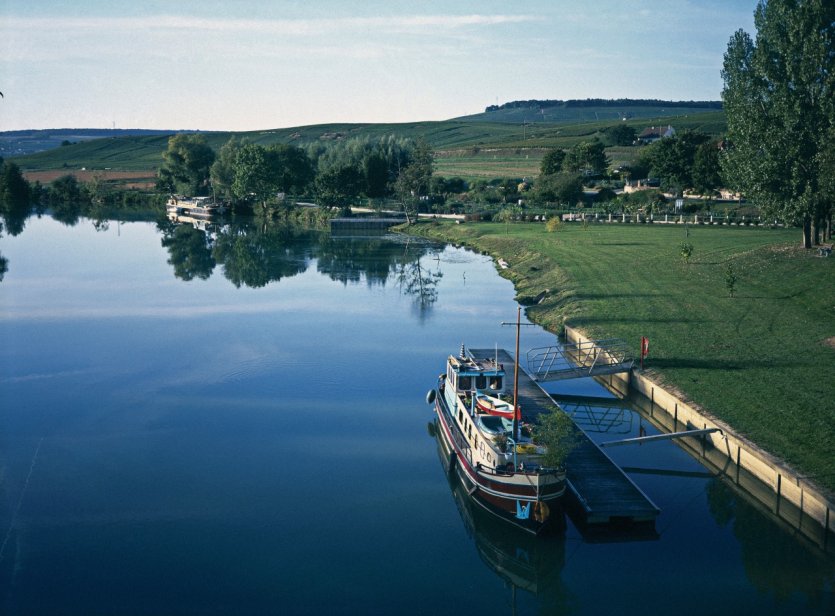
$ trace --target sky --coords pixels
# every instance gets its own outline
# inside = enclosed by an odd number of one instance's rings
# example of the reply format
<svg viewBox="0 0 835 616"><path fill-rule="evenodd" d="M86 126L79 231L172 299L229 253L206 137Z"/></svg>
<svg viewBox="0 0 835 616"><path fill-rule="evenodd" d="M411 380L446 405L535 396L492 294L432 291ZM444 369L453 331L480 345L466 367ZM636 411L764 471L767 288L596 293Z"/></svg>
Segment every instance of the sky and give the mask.
<svg viewBox="0 0 835 616"><path fill-rule="evenodd" d="M406 122L447 119L482 112L487 105L527 99L654 98L669 100L719 100L722 87L721 66L730 36L740 28L754 35L753 15L757 0L521 0L511 1L215 0L0 0L0 131L36 128L133 128L176 130L260 130L336 122Z"/></svg>

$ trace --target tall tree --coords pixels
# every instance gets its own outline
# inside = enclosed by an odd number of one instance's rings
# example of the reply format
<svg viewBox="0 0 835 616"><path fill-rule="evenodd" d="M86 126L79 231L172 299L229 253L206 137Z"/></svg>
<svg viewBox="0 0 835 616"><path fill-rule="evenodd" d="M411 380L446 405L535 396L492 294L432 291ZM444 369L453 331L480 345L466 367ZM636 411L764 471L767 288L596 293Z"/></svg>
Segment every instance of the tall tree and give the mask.
<svg viewBox="0 0 835 616"><path fill-rule="evenodd" d="M319 171L315 181L315 188L319 205L326 207L341 209L344 213L348 212L351 204L362 191L364 180L362 173L358 168L350 164L339 164Z"/></svg>
<svg viewBox="0 0 835 616"><path fill-rule="evenodd" d="M210 177L213 189L218 196L228 198L234 197L234 193L232 188L235 178L235 170L238 153L242 146L241 141L232 136L220 149L215 160L210 169Z"/></svg>
<svg viewBox="0 0 835 616"><path fill-rule="evenodd" d="M715 141L710 141L702 144L697 147L694 158L692 172L692 187L699 193L703 195L712 195L713 191L720 187L722 182L720 172L719 151L719 144Z"/></svg>
<svg viewBox="0 0 835 616"><path fill-rule="evenodd" d="M697 149L709 140L707 135L696 131L684 130L673 137L662 139L650 147L649 159L653 176L659 178L663 188L679 194L686 188L690 188L694 186L693 172Z"/></svg>
<svg viewBox="0 0 835 616"><path fill-rule="evenodd" d="M581 172L581 171L596 175L601 174L606 170L610 161L606 156L604 144L595 138L593 141L580 142L572 147L567 153L563 165L564 170L572 173Z"/></svg>
<svg viewBox="0 0 835 616"><path fill-rule="evenodd" d="M281 192L290 193L303 191L313 179L314 171L311 161L305 151L295 146L283 144L277 144L267 148L266 154L268 163L272 171L276 188Z"/></svg>
<svg viewBox="0 0 835 616"><path fill-rule="evenodd" d="M811 247L815 233L813 228L832 213L832 188L825 176L827 150L835 132L835 4L830 0L760 0L755 12L756 41L741 29L732 36L725 55L722 75L724 82L722 96L727 117L730 146L721 160L726 180L735 188L760 205L765 215L803 227L803 247Z"/></svg>
<svg viewBox="0 0 835 616"><path fill-rule="evenodd" d="M184 192L190 195L201 195L209 193L209 186L208 181L211 167L215 159L215 154L202 134L181 133L169 138L168 147L163 154L164 163L159 172L159 183L163 188Z"/></svg>
<svg viewBox="0 0 835 616"><path fill-rule="evenodd" d="M433 170L433 152L428 142L420 137L416 142L408 163L400 172L397 178L395 186L398 197L402 200L406 214L417 213L422 198L428 196Z"/></svg>
<svg viewBox="0 0 835 616"><path fill-rule="evenodd" d="M622 123L608 128L603 131L605 139L608 145L619 146L631 146L636 139L637 135L635 128L626 124Z"/></svg>
<svg viewBox="0 0 835 616"><path fill-rule="evenodd" d="M234 196L242 200L252 196L259 202L262 208L266 208L269 200L276 191L276 184L275 177L272 171L266 148L256 144L248 143L241 146L237 151L233 165L234 171L231 189Z"/></svg>
<svg viewBox="0 0 835 616"><path fill-rule="evenodd" d="M566 152L558 148L550 150L542 157L540 168L540 173L543 175L550 175L558 173L561 171L566 156Z"/></svg>

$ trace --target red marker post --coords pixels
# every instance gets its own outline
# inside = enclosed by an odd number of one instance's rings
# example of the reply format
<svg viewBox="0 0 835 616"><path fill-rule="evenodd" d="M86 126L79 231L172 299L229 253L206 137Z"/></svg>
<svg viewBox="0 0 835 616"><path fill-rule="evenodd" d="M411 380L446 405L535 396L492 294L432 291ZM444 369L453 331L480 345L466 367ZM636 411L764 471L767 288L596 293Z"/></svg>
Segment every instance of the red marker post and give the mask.
<svg viewBox="0 0 835 616"><path fill-rule="evenodd" d="M648 356L649 346L649 341L647 337L643 336L641 338L641 348L640 352L641 358L641 368L643 371L644 365L644 359Z"/></svg>

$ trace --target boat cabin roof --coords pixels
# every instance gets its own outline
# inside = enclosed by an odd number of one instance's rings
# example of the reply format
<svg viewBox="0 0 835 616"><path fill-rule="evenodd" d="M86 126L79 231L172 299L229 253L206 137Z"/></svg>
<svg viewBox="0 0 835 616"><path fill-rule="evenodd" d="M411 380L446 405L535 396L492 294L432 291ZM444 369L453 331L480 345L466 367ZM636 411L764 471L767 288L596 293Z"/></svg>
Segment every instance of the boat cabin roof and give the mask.
<svg viewBox="0 0 835 616"><path fill-rule="evenodd" d="M476 359L468 355L465 357L449 355L448 364L457 372L459 376L477 376L481 375L490 376L504 376L503 364L497 364L495 359Z"/></svg>

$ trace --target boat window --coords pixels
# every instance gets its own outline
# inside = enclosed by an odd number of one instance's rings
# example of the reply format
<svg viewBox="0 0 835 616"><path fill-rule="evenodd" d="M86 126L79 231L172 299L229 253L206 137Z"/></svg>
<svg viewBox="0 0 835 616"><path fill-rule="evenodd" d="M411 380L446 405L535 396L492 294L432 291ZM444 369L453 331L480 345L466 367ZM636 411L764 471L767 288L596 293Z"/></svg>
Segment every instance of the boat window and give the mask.
<svg viewBox="0 0 835 616"><path fill-rule="evenodd" d="M500 376L490 377L490 388L494 390L502 390L502 377Z"/></svg>
<svg viewBox="0 0 835 616"><path fill-rule="evenodd" d="M463 414L461 410L462 409L459 409L458 414L458 419L459 423L461 423L463 419Z"/></svg>
<svg viewBox="0 0 835 616"><path fill-rule="evenodd" d="M463 391L469 391L471 388L471 376L460 376L457 389Z"/></svg>
<svg viewBox="0 0 835 616"><path fill-rule="evenodd" d="M487 380L486 376L482 375L480 375L476 377L476 389L485 389L487 386Z"/></svg>

